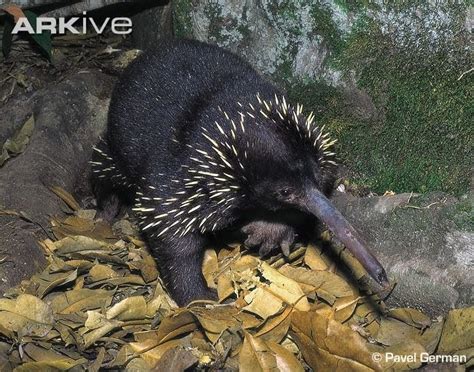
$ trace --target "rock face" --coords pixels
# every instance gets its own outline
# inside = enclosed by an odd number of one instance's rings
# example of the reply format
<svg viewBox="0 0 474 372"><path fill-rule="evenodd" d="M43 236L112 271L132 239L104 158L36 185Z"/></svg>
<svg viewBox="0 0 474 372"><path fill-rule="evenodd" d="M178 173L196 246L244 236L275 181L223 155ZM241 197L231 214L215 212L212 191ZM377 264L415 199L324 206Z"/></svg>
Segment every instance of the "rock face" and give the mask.
<svg viewBox="0 0 474 372"><path fill-rule="evenodd" d="M159 39L172 37L173 30L172 23L172 7L170 3L169 5L156 6L142 11L132 17L133 27L132 37L134 46L138 49L145 50L155 47ZM150 25L154 25L151 33L150 31Z"/></svg>
<svg viewBox="0 0 474 372"><path fill-rule="evenodd" d="M398 284L388 301L389 305L417 307L434 316L446 313L450 308L474 305L474 235L473 216L474 196L465 196L459 199L442 193L431 193L421 196L414 196L410 194L400 194L392 196L357 198L344 194L339 194L333 199L339 209L365 237L369 245L386 268L390 278Z"/></svg>
<svg viewBox="0 0 474 372"><path fill-rule="evenodd" d="M22 279L36 272L44 262L44 257L36 241L46 238L45 231L49 226L51 217L60 213L64 203L49 190L48 186L59 186L72 193L77 185L87 181L85 176L92 149L99 135L105 128L108 104L113 80L106 75L96 72L86 72L75 75L58 84L32 94L11 101L1 109L0 124L0 143L11 137L32 115L34 119L34 130L25 151L16 157L9 159L0 170L0 254L2 258L0 269L0 292L16 284Z"/></svg>
<svg viewBox="0 0 474 372"><path fill-rule="evenodd" d="M2 0L4 1L0 1L0 5L9 4L13 4L17 5L21 7L30 7L46 5L57 3L61 2L57 0L18 0L20 1L14 0Z"/></svg>
<svg viewBox="0 0 474 372"><path fill-rule="evenodd" d="M71 4L66 3L77 3L77 1L70 1L66 2L59 0L0 0L0 5L13 4L18 6L22 8L26 8L43 6L50 5L56 5L59 7L63 7ZM117 3L119 1L111 0L96 0L92 2L90 1L81 1L82 4L74 8L69 8L74 11L66 13L62 13L62 15L66 15L75 14L72 12L80 12L84 10L91 10L103 7L109 5ZM127 2L127 0L122 0L121 2Z"/></svg>
<svg viewBox="0 0 474 372"><path fill-rule="evenodd" d="M309 111L315 111L317 119L328 127L340 141L339 151L358 181L382 193L387 190L399 192L423 192L433 190L451 191L460 194L468 190L469 181L465 174L471 172L469 155L472 144L471 121L464 108L466 95L469 89L469 76L472 72L469 51L469 35L473 25L472 10L467 1L445 2L370 1L366 2L331 0L293 1L286 0L236 1L176 0L175 5L175 34L218 44L243 56L259 70L287 88L291 98L304 104Z"/></svg>

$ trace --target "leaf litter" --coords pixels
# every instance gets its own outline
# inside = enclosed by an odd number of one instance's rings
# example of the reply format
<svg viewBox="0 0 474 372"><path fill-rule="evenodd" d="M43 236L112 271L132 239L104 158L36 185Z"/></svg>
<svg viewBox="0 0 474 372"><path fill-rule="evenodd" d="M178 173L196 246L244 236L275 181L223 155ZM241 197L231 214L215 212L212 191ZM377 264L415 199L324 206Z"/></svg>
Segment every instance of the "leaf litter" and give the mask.
<svg viewBox="0 0 474 372"><path fill-rule="evenodd" d="M239 244L206 250L203 265L203 273L209 286L217 290L220 302L200 301L179 309L165 290L155 263L133 225L125 218L111 226L95 217L95 213L82 210L72 196L58 187L54 191L70 207L73 214L64 219L53 218L51 224L55 239L47 239L40 242L49 263L45 269L6 293L0 301L0 371L88 371L111 370L146 371L215 370L219 369L249 371L368 371L416 369L421 366L421 353L465 355L467 360L462 367L471 368L474 364L474 307L452 310L443 318L432 319L414 308L387 309L382 299L367 289L362 290L336 268L323 249L317 245L296 248L287 259L280 254L263 261ZM364 274L357 262L344 250L339 254L353 269L352 276L359 280ZM374 358L374 353L391 353L402 356L418 355L414 361L409 358L388 362Z"/></svg>

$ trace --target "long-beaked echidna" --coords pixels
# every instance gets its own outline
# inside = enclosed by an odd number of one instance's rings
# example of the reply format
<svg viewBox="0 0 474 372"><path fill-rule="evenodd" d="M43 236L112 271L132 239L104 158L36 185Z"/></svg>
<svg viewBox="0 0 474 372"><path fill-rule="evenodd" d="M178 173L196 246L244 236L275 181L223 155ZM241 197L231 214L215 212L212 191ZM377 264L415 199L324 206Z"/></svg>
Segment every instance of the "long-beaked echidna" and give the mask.
<svg viewBox="0 0 474 372"><path fill-rule="evenodd" d="M91 164L99 200L112 191L135 197L134 210L139 218L140 229L149 247L156 258L165 283L173 298L182 306L195 299L215 298L215 294L207 288L201 270L204 248L214 234L246 221L252 221L241 229L257 237L257 244L265 245L267 240L278 240L287 245L292 241L294 226L281 221L273 223L272 216L283 216L294 213L323 221L336 236L357 258L376 281L383 285L388 283L384 268L367 249L357 233L326 197L332 185L335 165L332 140L315 122L313 113L306 115L300 105L291 105L283 92L260 76L251 66L235 55L217 47L190 40L163 41L154 51L144 53L128 67L115 88L110 105L108 127L105 138L97 147ZM263 252L268 252L268 244Z"/></svg>

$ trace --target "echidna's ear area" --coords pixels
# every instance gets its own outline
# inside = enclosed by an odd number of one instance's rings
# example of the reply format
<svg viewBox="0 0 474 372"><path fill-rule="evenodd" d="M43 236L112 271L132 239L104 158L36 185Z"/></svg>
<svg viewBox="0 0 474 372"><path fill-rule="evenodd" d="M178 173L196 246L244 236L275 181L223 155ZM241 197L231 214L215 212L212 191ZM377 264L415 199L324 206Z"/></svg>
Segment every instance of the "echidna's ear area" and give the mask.
<svg viewBox="0 0 474 372"><path fill-rule="evenodd" d="M303 106L299 104L295 106L289 105L284 97L275 96L272 100L264 100L257 96L260 106L260 115L272 121L288 134L287 138L294 138L301 146L313 153L318 164L322 171L328 171L328 173L333 173L334 169L337 164L335 154L333 150L336 140L332 140L329 136L329 133L324 131L324 126L321 127L316 124L313 112L310 112L307 116L303 112Z"/></svg>

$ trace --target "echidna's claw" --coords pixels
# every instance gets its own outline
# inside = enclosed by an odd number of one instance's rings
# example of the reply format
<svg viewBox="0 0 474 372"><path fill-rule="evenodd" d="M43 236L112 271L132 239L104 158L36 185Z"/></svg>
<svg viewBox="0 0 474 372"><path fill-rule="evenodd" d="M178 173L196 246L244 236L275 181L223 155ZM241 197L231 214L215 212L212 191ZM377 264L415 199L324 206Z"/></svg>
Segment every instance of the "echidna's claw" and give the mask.
<svg viewBox="0 0 474 372"><path fill-rule="evenodd" d="M287 257L289 256L290 252L290 243L287 241L283 241L281 245L281 250L284 256Z"/></svg>
<svg viewBox="0 0 474 372"><path fill-rule="evenodd" d="M265 257L272 253L276 253L280 248L285 257L289 255L291 246L295 239L295 233L293 227L283 223L277 222L271 222L260 220L262 221L253 221L241 228L241 231L248 236L247 237L244 243L248 248L259 248L259 253L260 257Z"/></svg>

